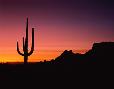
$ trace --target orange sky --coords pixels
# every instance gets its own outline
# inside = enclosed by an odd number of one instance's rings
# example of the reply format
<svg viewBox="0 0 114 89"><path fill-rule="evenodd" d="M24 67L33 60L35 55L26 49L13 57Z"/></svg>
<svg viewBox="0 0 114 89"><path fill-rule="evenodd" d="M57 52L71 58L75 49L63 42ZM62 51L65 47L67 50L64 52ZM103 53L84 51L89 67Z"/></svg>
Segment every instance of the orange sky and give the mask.
<svg viewBox="0 0 114 89"><path fill-rule="evenodd" d="M51 50L53 51L47 51L47 53L44 49L44 51L36 51L38 50L34 51L34 53L30 56L28 61L31 62L36 62L46 60L50 60L55 58L60 55L63 51L55 51ZM1 53L0 56L0 62L5 62L3 63L8 62L23 62L24 61L22 56L21 56L17 53L13 52L6 54L6 51L5 53ZM81 51L80 49L79 52Z"/></svg>

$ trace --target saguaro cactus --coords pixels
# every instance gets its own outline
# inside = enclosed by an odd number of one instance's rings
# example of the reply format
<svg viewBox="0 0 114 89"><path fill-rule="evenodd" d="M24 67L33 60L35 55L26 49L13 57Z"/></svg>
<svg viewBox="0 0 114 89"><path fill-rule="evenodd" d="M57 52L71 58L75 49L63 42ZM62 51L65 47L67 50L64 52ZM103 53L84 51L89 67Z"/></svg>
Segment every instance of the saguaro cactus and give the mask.
<svg viewBox="0 0 114 89"><path fill-rule="evenodd" d="M29 56L33 53L34 49L34 28L32 28L32 44L30 52L29 53L28 46L28 19L27 17L26 28L26 37L24 38L23 36L23 53L20 52L19 47L18 40L17 43L17 51L20 55L24 56L24 64L27 64L28 59L28 55Z"/></svg>

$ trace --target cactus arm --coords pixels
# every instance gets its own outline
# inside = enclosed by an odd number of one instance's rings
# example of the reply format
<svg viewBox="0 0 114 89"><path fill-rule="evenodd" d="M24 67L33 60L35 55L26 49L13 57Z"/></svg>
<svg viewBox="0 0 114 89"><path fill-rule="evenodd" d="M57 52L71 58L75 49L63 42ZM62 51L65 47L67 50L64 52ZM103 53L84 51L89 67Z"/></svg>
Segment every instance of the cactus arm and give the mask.
<svg viewBox="0 0 114 89"><path fill-rule="evenodd" d="M34 43L32 43L31 50L28 54L29 57L33 52L34 50Z"/></svg>
<svg viewBox="0 0 114 89"><path fill-rule="evenodd" d="M32 43L31 50L34 50L34 28L32 28Z"/></svg>
<svg viewBox="0 0 114 89"><path fill-rule="evenodd" d="M24 44L25 40L24 42L24 36L23 38L23 51L25 51L25 42Z"/></svg>
<svg viewBox="0 0 114 89"><path fill-rule="evenodd" d="M32 28L32 43L31 50L28 54L29 57L33 52L34 50L34 28Z"/></svg>
<svg viewBox="0 0 114 89"><path fill-rule="evenodd" d="M20 55L24 56L24 54L19 51L19 46L17 41L17 51Z"/></svg>
<svg viewBox="0 0 114 89"><path fill-rule="evenodd" d="M33 53L34 49L35 48L31 47L31 51L28 53L28 57L29 56Z"/></svg>

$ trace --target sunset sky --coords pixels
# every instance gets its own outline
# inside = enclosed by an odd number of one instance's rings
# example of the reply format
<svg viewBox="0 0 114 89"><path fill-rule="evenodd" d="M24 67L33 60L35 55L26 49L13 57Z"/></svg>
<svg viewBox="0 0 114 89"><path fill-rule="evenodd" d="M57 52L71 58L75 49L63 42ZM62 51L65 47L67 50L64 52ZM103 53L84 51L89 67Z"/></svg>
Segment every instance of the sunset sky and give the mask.
<svg viewBox="0 0 114 89"><path fill-rule="evenodd" d="M32 29L30 28L34 27L35 29L35 50L33 54L29 57L29 61L42 61L45 59L49 60L50 59L55 58L61 54L64 50L72 50L76 53L79 52L83 53L85 51L89 49L91 49L93 43L95 42L110 41L114 41L114 1L112 0L0 0L0 62L18 62L23 61L23 57L18 54L16 50L16 42L19 41L19 48L23 49L22 48L22 37L25 36L26 20L27 16L29 19L29 49L31 45L31 33Z"/></svg>

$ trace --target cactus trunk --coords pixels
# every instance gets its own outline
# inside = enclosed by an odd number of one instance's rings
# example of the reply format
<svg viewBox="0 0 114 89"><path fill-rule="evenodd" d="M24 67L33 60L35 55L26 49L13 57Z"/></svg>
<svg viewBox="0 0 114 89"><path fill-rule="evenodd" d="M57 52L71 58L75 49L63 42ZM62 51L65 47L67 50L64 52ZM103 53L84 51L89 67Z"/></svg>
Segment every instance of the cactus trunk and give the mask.
<svg viewBox="0 0 114 89"><path fill-rule="evenodd" d="M27 64L28 62L28 56L24 56L24 64Z"/></svg>
<svg viewBox="0 0 114 89"><path fill-rule="evenodd" d="M17 51L20 55L24 56L24 64L27 64L28 59L28 55L29 56L33 53L34 49L34 28L32 28L32 44L30 52L27 51L29 51L28 48L28 19L27 17L26 28L26 35L25 40L23 36L23 52L22 54L19 50L19 46L17 41Z"/></svg>

